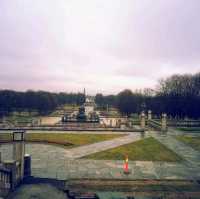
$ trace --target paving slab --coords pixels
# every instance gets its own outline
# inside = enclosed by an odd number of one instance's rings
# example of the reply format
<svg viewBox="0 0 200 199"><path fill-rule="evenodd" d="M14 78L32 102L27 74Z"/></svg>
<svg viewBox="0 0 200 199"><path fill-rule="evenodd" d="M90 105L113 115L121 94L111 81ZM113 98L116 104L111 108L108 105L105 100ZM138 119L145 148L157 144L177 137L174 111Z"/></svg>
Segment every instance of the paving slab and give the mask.
<svg viewBox="0 0 200 199"><path fill-rule="evenodd" d="M196 150L195 150L189 146L180 141L179 141L173 136L168 134L164 136L162 136L158 134L154 134L153 137L163 144L168 148L170 149L179 155L184 158L185 162L186 165L191 166L195 166L200 167L200 152Z"/></svg>

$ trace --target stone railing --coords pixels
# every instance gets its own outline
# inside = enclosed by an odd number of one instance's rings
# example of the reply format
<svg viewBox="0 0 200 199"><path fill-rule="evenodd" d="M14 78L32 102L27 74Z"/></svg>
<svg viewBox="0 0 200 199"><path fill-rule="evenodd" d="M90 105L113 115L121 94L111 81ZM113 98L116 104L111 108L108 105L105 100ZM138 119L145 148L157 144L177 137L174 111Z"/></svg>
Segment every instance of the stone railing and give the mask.
<svg viewBox="0 0 200 199"><path fill-rule="evenodd" d="M159 131L163 130L162 129L161 123L157 121L153 120L148 120L148 126L153 128Z"/></svg>
<svg viewBox="0 0 200 199"><path fill-rule="evenodd" d="M155 129L156 130L166 132L168 130L167 123L167 116L166 114L162 114L161 120L160 121L158 120L148 119L147 123L149 127L151 127Z"/></svg>
<svg viewBox="0 0 200 199"><path fill-rule="evenodd" d="M11 183L12 179L11 181L12 177L12 174L10 170L5 168L1 166L0 167L0 197L2 196L6 196L9 191L10 191L12 182Z"/></svg>

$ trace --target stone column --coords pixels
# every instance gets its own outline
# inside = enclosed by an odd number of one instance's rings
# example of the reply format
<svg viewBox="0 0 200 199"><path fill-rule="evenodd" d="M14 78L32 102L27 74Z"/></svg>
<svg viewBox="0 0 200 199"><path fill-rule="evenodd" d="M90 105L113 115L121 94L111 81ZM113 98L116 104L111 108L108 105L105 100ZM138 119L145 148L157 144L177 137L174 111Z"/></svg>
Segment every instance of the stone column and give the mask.
<svg viewBox="0 0 200 199"><path fill-rule="evenodd" d="M132 121L130 119L129 123L129 127L132 128Z"/></svg>
<svg viewBox="0 0 200 199"><path fill-rule="evenodd" d="M152 111L150 109L148 112L148 120L151 120L152 118Z"/></svg>
<svg viewBox="0 0 200 199"><path fill-rule="evenodd" d="M18 161L19 165L20 171L19 170L20 179L23 179L24 175L24 160L25 150L25 146L24 141L19 141L21 142L14 142L13 149L13 158L17 163Z"/></svg>
<svg viewBox="0 0 200 199"><path fill-rule="evenodd" d="M140 118L141 116L140 120L141 118L140 125L143 130L145 127L145 114L146 113L142 112Z"/></svg>
<svg viewBox="0 0 200 199"><path fill-rule="evenodd" d="M161 125L162 131L166 132L167 130L167 114L163 113L162 116Z"/></svg>

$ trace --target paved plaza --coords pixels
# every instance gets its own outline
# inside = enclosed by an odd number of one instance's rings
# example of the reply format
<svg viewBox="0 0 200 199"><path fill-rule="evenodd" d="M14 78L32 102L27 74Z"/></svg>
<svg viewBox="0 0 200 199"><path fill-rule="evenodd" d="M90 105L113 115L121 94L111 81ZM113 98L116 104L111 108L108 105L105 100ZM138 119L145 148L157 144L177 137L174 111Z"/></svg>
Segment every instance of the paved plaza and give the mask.
<svg viewBox="0 0 200 199"><path fill-rule="evenodd" d="M200 179L200 152L195 150L181 142L176 140L173 135L173 132L169 132L165 134L150 131L144 134L138 133L130 133L123 137L112 139L114 140L105 141L85 146L82 146L70 149L66 149L57 146L45 144L26 144L26 153L30 154L32 158L32 175L36 177L53 178L62 180L71 179L89 178L100 179L193 179ZM185 161L172 163L166 162L138 161L129 161L130 175L123 174L123 160L119 161L109 160L97 160L81 159L79 158L92 153L101 151L119 146L142 139L149 136L153 137L170 149L182 157ZM12 159L12 154L8 152L12 150L12 146L4 144L0 149L3 153L2 159ZM180 132L176 132L177 135Z"/></svg>

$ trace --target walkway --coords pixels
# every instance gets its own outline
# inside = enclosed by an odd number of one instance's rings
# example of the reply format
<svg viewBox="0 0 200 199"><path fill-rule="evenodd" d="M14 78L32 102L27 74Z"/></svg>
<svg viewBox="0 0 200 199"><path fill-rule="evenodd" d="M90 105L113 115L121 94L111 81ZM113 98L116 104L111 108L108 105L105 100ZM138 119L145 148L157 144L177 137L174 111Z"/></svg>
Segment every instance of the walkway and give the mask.
<svg viewBox="0 0 200 199"><path fill-rule="evenodd" d="M163 144L168 148L170 149L185 159L186 162L185 163L190 166L196 166L200 168L200 152L196 150L195 150L189 146L185 144L184 143L179 141L172 136L170 135L163 136L157 135L153 135L154 139L155 138Z"/></svg>
<svg viewBox="0 0 200 199"><path fill-rule="evenodd" d="M174 135L183 135L187 134L188 136L188 133L185 133L172 128L169 128L169 130L167 134L162 135L159 133L151 132L150 134L156 139L174 152L176 153L184 159L184 160L182 163L182 168L190 173L190 178L195 179L200 179L200 152L187 145L182 142L175 139ZM189 135L194 136L194 134L189 133ZM195 136L200 136L200 135L195 134Z"/></svg>
<svg viewBox="0 0 200 199"><path fill-rule="evenodd" d="M199 169L193 168L188 168L180 163L153 162L149 161L148 162L142 161L129 161L129 166L130 172L129 176L123 173L123 161L103 160L105 161L99 160L84 160L86 159L67 160L59 159L59 161L51 158L42 162L42 160L38 160L36 165L34 159L33 162L32 175L36 177L52 178L57 179L63 180L70 179L86 179L90 178L95 179L192 179L190 180L196 179L200 179L200 174Z"/></svg>
<svg viewBox="0 0 200 199"><path fill-rule="evenodd" d="M111 149L122 145L131 143L135 141L137 141L141 139L141 134L139 133L130 133L129 135L120 137L121 138L116 138L111 140L100 142L88 145L78 147L67 150L67 154L65 157L74 159L78 158L83 157L90 154L102 151L109 149Z"/></svg>

